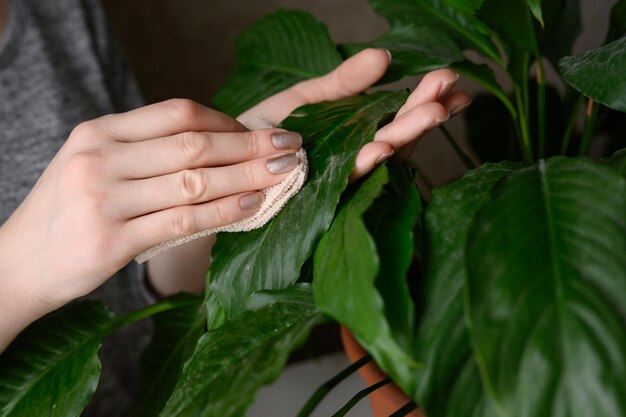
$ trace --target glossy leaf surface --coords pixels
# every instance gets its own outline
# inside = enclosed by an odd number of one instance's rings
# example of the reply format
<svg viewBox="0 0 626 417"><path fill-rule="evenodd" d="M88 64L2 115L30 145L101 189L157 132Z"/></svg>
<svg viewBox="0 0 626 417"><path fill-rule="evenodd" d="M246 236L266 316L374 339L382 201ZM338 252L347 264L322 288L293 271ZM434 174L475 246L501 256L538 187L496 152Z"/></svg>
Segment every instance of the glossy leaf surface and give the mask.
<svg viewBox="0 0 626 417"><path fill-rule="evenodd" d="M340 47L346 55L353 55L362 50L370 47L379 48L384 48L390 51L392 55L392 61L383 78L377 83L382 84L400 79L405 76L421 74L433 70L446 67L452 63L463 60L463 55L452 38L446 33L433 28L399 24L394 26L385 34L371 42L360 44L347 44Z"/></svg>
<svg viewBox="0 0 626 417"><path fill-rule="evenodd" d="M34 323L19 335L17 339L0 355L0 417L28 417L37 416L66 417L79 416L91 398L97 386L101 368L98 353L100 349L100 339L114 320L114 316L101 303L88 301L73 304Z"/></svg>
<svg viewBox="0 0 626 417"><path fill-rule="evenodd" d="M200 337L204 332L206 321L206 315L201 312L202 297L190 294L179 294L169 298L175 303L186 303L185 306L160 313L153 316L154 330L151 342L142 355L140 363L140 387L137 401L136 412L136 417L158 416L164 405L171 394L182 371L183 365L191 355Z"/></svg>
<svg viewBox="0 0 626 417"><path fill-rule="evenodd" d="M414 362L395 340L385 316L384 303L375 286L375 282L380 266L375 244L362 219L363 213L382 192L383 186L388 182L388 171L384 165L375 171L347 196L342 207L327 233L323 236L315 252L314 259L314 279L313 284L316 304L322 311L349 328L366 351L370 353L378 365L390 375L397 384L407 392L412 392L415 383L411 368Z"/></svg>
<svg viewBox="0 0 626 417"><path fill-rule="evenodd" d="M612 168L617 172L624 177L626 177L626 148L618 151L611 156L601 161L603 163L608 166Z"/></svg>
<svg viewBox="0 0 626 417"><path fill-rule="evenodd" d="M479 19L497 32L498 36L509 45L535 55L538 54L538 49L534 26L534 21L526 0L485 0L477 15Z"/></svg>
<svg viewBox="0 0 626 417"><path fill-rule="evenodd" d="M331 103L324 103L302 107L283 123L283 128L302 133L309 160L309 176L303 188L288 202L277 216L260 229L245 233L224 233L219 236L213 251L213 259L209 282L212 306L223 312L226 319L234 316L240 312L248 295L260 290L273 290L287 288L299 278L301 268L332 221L339 198L347 184L349 175L353 168L357 152L364 144L372 139L378 125L396 112L406 98L406 93L381 92L369 95L363 95ZM209 328L215 327L214 319L220 315L216 313L209 317Z"/></svg>
<svg viewBox="0 0 626 417"><path fill-rule="evenodd" d="M294 10L283 10L267 16L256 22L241 33L236 41L236 68L213 98L214 105L222 111L233 116L237 116L262 100L295 84L300 81L323 75L338 66L342 60L324 24L308 13Z"/></svg>
<svg viewBox="0 0 626 417"><path fill-rule="evenodd" d="M221 327L202 336L192 356L186 364L174 391L161 414L162 417L184 416L205 417L229 417L242 416L254 398L257 390L263 385L273 381L284 367L289 353L305 340L311 329L321 318L313 303L312 296L309 289L307 298L301 296L294 299L265 297L266 303L258 302L256 310L248 310L231 320L225 322Z"/></svg>
<svg viewBox="0 0 626 417"><path fill-rule="evenodd" d="M496 404L501 416L532 417L626 416L626 398L623 394L626 383L626 305L623 298L626 288L626 180L612 170L584 159L568 159L560 157L540 162L535 166L514 173L496 184L489 195L490 203L479 209L470 228L466 246L466 257L470 334L484 381Z"/></svg>
<svg viewBox="0 0 626 417"><path fill-rule="evenodd" d="M582 94L615 110L626 112L626 64L626 36L600 48L577 55L563 58L559 63L559 68L563 79Z"/></svg>
<svg viewBox="0 0 626 417"><path fill-rule="evenodd" d="M435 189L432 200L426 211L427 267L422 299L418 300L423 312L417 335L417 359L425 364L418 372L419 386L413 398L424 407L428 415L445 417L460 416L471 416L480 417L493 415L493 410L489 406L488 399L481 385L480 376L473 357L463 314L464 262L464 245L471 220L478 208L489 202L489 191L496 182L521 166L510 163L484 165L467 173L463 178L449 185Z"/></svg>
<svg viewBox="0 0 626 417"><path fill-rule="evenodd" d="M618 0L616 4L612 8L610 16L610 23L608 32L606 38L605 43L609 43L621 37L626 34L626 0Z"/></svg>
<svg viewBox="0 0 626 417"><path fill-rule="evenodd" d="M468 12L464 12L459 8L454 7L444 0L368 0L372 7L376 12L387 19L392 27L399 24L415 25L419 27L427 27L446 32L454 38L462 49L472 48L485 55L497 61L500 59L498 49L491 40L491 33L490 29Z"/></svg>

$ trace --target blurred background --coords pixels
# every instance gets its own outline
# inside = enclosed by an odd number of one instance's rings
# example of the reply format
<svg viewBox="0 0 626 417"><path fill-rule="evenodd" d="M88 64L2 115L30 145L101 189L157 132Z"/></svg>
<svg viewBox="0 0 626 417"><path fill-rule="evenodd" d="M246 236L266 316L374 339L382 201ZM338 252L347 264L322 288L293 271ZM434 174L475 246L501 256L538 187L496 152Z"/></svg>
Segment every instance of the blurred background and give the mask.
<svg viewBox="0 0 626 417"><path fill-rule="evenodd" d="M327 24L332 37L338 43L362 42L373 39L387 30L386 22L371 11L366 0L133 0L103 0L108 15L148 103L175 97L190 98L208 105L212 96L234 68L234 44L237 34L244 28L264 15L280 8L296 8L308 11ZM277 383L265 389L247 415L283 417L293 416L317 386L348 363L340 351L312 361L303 361L292 364ZM412 159L434 186L461 176L466 171L439 132L431 132L421 139ZM610 8L617 0L581 0L584 32L575 46L576 53L600 46L605 34ZM339 409L363 384L354 376L336 390L315 416L327 416ZM335 328L314 335L313 351L330 351L339 347ZM466 149L462 119L458 117L447 123L449 128ZM419 76L394 84L394 88L407 87L413 89L419 80ZM371 416L366 403L362 402L350 415L359 416ZM460 86L475 95L479 90L472 82L461 79ZM421 184L427 198L429 190Z"/></svg>

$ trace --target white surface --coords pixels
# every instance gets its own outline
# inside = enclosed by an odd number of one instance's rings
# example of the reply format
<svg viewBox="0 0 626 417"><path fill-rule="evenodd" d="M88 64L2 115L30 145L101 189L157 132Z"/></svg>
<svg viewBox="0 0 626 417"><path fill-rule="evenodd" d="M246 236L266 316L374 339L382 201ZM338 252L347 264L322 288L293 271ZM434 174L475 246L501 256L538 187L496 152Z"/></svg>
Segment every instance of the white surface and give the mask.
<svg viewBox="0 0 626 417"><path fill-rule="evenodd" d="M247 417L295 417L305 403L313 393L321 384L335 375L350 364L343 352L339 352L309 360L296 363L289 366L275 383L261 390L257 399L247 413ZM331 391L314 412L312 417L330 417L337 411L355 394L366 386L356 372ZM348 417L372 417L368 399L364 399L348 413Z"/></svg>

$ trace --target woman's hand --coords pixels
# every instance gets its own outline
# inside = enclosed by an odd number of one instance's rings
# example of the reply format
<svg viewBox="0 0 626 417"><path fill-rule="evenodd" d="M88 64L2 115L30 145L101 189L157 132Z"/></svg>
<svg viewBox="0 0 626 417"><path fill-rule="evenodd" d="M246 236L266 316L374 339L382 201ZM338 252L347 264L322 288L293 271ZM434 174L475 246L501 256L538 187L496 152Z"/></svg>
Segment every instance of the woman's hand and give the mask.
<svg viewBox="0 0 626 417"><path fill-rule="evenodd" d="M461 91L453 91L459 76L446 68L428 73L409 97L392 122L379 130L376 134L373 142L364 146L359 153L351 181L364 175L395 152L401 158L409 158L419 138L427 132L460 112L470 104L471 100L467 94ZM295 109L300 106L325 101L337 100L360 93L375 84L384 74L390 62L390 57L387 51L382 49L367 49L348 59L333 71L325 76L301 82L288 89L265 100L239 116L238 120L248 127L263 125L277 125Z"/></svg>
<svg viewBox="0 0 626 417"><path fill-rule="evenodd" d="M0 351L8 337L38 317L92 291L141 252L161 242L189 235L208 228L229 224L253 214L262 203L263 195L258 190L281 182L296 165L295 153L301 146L301 136L278 129L264 129L250 132L230 117L187 100L172 100L125 113L105 116L79 125L46 169L26 199L0 229Z"/></svg>

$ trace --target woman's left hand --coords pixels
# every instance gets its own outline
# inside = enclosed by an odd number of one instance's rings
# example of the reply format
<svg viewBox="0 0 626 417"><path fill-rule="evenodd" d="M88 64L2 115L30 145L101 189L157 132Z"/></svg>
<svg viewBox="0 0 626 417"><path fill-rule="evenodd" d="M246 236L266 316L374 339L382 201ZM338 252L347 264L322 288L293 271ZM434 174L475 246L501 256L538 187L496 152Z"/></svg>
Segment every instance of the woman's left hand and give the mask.
<svg viewBox="0 0 626 417"><path fill-rule="evenodd" d="M398 112L393 121L376 132L373 142L366 144L360 151L357 157L355 169L351 176L351 181L358 179L395 153L400 159L408 159L416 145L418 139L431 129L446 121L466 108L471 103L471 99L464 91L454 91L459 76L446 68L427 73ZM359 94L376 83L384 74L390 62L390 56L385 49L366 49L345 61L333 71L324 76L304 81L270 97L240 115L237 119L248 127L256 127L262 124L276 126L295 109L303 105L335 100Z"/></svg>

